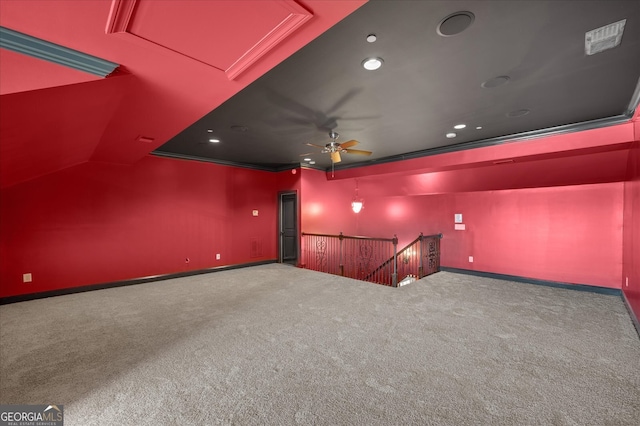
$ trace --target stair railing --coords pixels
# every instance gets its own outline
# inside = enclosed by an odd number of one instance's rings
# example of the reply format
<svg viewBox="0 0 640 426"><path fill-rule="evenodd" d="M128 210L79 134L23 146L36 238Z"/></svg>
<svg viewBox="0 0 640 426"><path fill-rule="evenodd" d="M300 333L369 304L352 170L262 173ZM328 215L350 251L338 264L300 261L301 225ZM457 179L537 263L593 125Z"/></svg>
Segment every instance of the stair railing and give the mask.
<svg viewBox="0 0 640 426"><path fill-rule="evenodd" d="M306 233L302 232L302 258L299 266L304 268L382 284L393 286L397 286L397 273L395 261L383 268L378 268L388 257L394 258L397 254L397 237L391 238L375 238L356 236L321 234Z"/></svg>
<svg viewBox="0 0 640 426"><path fill-rule="evenodd" d="M326 234L315 234L302 232L302 255L300 267L395 287L406 284L438 271L440 267L440 241L442 234L420 236L398 252L397 248L398 238L376 238Z"/></svg>

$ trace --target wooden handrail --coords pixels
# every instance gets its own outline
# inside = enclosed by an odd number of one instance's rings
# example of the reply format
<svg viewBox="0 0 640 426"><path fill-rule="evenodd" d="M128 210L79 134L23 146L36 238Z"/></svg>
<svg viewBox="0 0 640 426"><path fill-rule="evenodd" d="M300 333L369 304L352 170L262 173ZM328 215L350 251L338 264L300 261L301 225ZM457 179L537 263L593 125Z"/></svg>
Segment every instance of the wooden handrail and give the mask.
<svg viewBox="0 0 640 426"><path fill-rule="evenodd" d="M382 238L376 237L354 236L349 236L341 234L337 235L327 234L321 234L301 232L302 237L306 235L310 236L329 237L344 239L366 240L375 241L380 241L393 242L397 240L397 238Z"/></svg>
<svg viewBox="0 0 640 426"><path fill-rule="evenodd" d="M444 234L434 234L423 237L422 232L419 236L399 251L398 251L396 255L391 257L383 263L377 268L365 277L365 281L379 271L384 269L388 265L396 259L401 257L404 252L408 250L416 243L425 239L434 238L442 238Z"/></svg>

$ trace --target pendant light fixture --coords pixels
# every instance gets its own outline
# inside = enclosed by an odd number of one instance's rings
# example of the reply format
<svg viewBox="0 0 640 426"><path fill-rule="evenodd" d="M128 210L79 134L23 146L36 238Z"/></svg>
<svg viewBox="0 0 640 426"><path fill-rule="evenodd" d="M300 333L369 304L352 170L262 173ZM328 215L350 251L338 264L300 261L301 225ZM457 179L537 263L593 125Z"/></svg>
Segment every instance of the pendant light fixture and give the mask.
<svg viewBox="0 0 640 426"><path fill-rule="evenodd" d="M359 197L358 190L358 183L356 179L356 186L355 195L352 201L351 206L352 209L354 213L358 213L362 210L364 203L364 201Z"/></svg>

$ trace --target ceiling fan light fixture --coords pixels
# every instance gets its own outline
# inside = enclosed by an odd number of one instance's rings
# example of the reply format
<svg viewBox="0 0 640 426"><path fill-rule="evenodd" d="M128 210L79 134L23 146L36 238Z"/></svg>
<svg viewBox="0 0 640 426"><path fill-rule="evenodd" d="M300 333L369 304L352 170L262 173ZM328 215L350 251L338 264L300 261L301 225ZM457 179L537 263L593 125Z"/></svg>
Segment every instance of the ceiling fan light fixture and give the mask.
<svg viewBox="0 0 640 426"><path fill-rule="evenodd" d="M381 68L384 62L382 58L374 57L373 58L369 58L365 59L362 63L362 66L367 70L372 71Z"/></svg>

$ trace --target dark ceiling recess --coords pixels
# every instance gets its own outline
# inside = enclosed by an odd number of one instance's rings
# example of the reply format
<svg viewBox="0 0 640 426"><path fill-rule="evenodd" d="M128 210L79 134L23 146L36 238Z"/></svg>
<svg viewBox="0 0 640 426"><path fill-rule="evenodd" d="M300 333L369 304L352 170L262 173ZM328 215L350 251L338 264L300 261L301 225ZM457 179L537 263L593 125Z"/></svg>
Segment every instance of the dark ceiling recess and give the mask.
<svg viewBox="0 0 640 426"><path fill-rule="evenodd" d="M481 84L481 87L486 88L494 88L500 86L509 82L510 78L511 77L505 76L500 76L493 78L486 81Z"/></svg>
<svg viewBox="0 0 640 426"><path fill-rule="evenodd" d="M459 34L468 28L473 22L475 18L474 14L470 12L464 11L454 13L448 16L441 21L437 28L437 33L442 36L447 37Z"/></svg>
<svg viewBox="0 0 640 426"><path fill-rule="evenodd" d="M396 0L368 2L213 111L157 149L156 154L279 171L315 161L314 168L331 169L330 157L316 152L306 157L308 143L325 146L330 130L341 134L339 142L358 140L358 149L374 152L371 156L344 156L336 170L490 145L545 135L602 127L628 120L629 106L640 77L640 8L635 1L488 1L474 0L450 2ZM621 45L597 55L585 55L585 32L626 19ZM384 57L384 67L369 72L361 66L363 58ZM216 129L216 137L223 141L212 150L206 129ZM459 123L467 126L455 130L456 138L446 138ZM375 44L367 42L367 35L376 34ZM236 126L248 128L239 132Z"/></svg>
<svg viewBox="0 0 640 426"><path fill-rule="evenodd" d="M526 109L519 109L521 110L517 110L509 112L506 115L509 117L519 117L524 116L530 113L530 110Z"/></svg>

